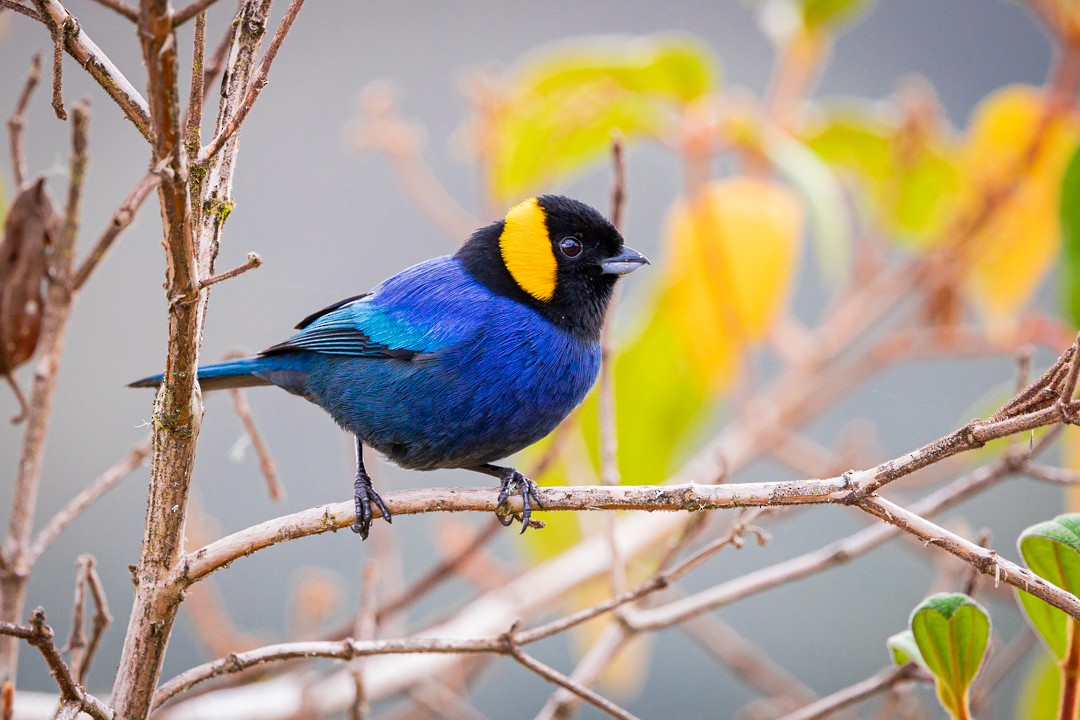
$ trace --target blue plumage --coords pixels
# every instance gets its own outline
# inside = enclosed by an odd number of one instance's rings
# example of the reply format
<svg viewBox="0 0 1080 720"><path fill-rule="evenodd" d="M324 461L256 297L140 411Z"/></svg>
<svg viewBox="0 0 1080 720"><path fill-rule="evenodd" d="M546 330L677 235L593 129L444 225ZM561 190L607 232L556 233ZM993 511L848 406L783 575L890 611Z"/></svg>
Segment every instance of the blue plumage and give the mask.
<svg viewBox="0 0 1080 720"><path fill-rule="evenodd" d="M523 290L532 279L513 276L506 248L500 244L512 216L477 232L456 255L427 260L388 279L371 292L334 305L303 320L296 334L255 357L200 367L199 380L204 389L272 384L316 403L357 438L358 460L356 487L358 530L366 537L373 503L390 519L359 458L359 446L365 442L401 466L410 469L469 468L501 477L506 495L511 484L520 482L527 510L535 485L514 470L489 465L543 438L581 402L596 379L600 365L599 329L615 278L648 261L622 245L622 238L597 212L576 201L548 196L532 201L545 211L542 241L555 248L573 238L580 243L574 256L560 250L532 255L554 263L554 297L542 302ZM133 384L147 387L161 382L160 375Z"/></svg>

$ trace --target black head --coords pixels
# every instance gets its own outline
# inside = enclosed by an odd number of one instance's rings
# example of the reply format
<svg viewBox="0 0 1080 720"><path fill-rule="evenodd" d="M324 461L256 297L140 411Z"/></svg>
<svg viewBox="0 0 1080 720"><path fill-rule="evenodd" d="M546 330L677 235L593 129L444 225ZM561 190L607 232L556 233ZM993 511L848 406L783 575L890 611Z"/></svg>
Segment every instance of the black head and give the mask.
<svg viewBox="0 0 1080 720"><path fill-rule="evenodd" d="M530 306L557 325L584 339L591 340L598 338L608 303L617 278L649 262L643 255L624 245L621 235L610 222L590 206L564 196L542 195L525 201L511 208L504 219L477 231L457 253L467 270L479 281L494 291Z"/></svg>

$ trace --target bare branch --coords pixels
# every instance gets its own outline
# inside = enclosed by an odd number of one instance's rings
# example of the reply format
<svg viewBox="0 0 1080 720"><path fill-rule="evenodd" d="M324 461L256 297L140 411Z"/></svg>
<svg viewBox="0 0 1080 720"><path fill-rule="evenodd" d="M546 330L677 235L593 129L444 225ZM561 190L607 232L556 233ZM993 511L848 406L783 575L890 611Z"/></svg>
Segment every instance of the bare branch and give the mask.
<svg viewBox="0 0 1080 720"><path fill-rule="evenodd" d="M39 343L40 355L35 368L30 407L15 483L5 546L6 567L0 573L0 621L15 622L21 617L30 566L30 540L41 478L45 440L50 419L72 301L70 289L71 259L78 227L82 191L88 162L87 139L88 110L85 102L79 101L72 109L72 149L65 214L54 250L49 256L49 275L54 281L48 284ZM0 644L0 683L14 678L18 645L5 639Z"/></svg>
<svg viewBox="0 0 1080 720"><path fill-rule="evenodd" d="M232 278L242 274L252 269L260 267L262 263L261 257L256 252L249 252L245 262L237 267L206 279L200 280L200 289L204 289L218 283Z"/></svg>
<svg viewBox="0 0 1080 720"><path fill-rule="evenodd" d="M63 702L73 704L96 720L113 720L113 712L99 700L86 692L73 678L54 643L52 628L45 623L45 612L39 607L31 614L29 627L7 622L0 622L0 635L25 640L39 651L47 664L59 688Z"/></svg>
<svg viewBox="0 0 1080 720"><path fill-rule="evenodd" d="M929 679L912 662L900 667L886 667L872 677L854 684L849 687L821 699L795 712L784 715L780 720L820 720L877 694L888 690L899 683L916 678L925 680Z"/></svg>
<svg viewBox="0 0 1080 720"><path fill-rule="evenodd" d="M133 22L138 22L138 11L121 0L95 0L96 2Z"/></svg>
<svg viewBox="0 0 1080 720"><path fill-rule="evenodd" d="M374 150L384 155L402 187L407 191L418 208L441 230L449 237L457 241L464 241L481 223L454 199L424 161L421 152L421 130L400 116L394 91L388 82L376 81L366 85L360 93L358 119L350 129L349 138L354 149L358 151Z"/></svg>
<svg viewBox="0 0 1080 720"><path fill-rule="evenodd" d="M99 238L96 244L75 272L72 283L74 290L79 291L111 248L117 238L134 220L139 209L150 194L157 188L161 181L160 175L150 172L137 183L114 213L107 228Z"/></svg>
<svg viewBox="0 0 1080 720"><path fill-rule="evenodd" d="M175 13L173 17L173 22L174 26L178 26L187 22L201 14L218 0L196 0Z"/></svg>
<svg viewBox="0 0 1080 720"><path fill-rule="evenodd" d="M18 0L0 0L0 10L9 9L44 24L46 22L39 13L33 9L24 5Z"/></svg>
<svg viewBox="0 0 1080 720"><path fill-rule="evenodd" d="M53 54L52 81L52 106L57 117L61 120L66 120L68 115L63 103L62 88L62 79L64 44L64 38L72 27L73 17L61 25L52 28L54 49Z"/></svg>
<svg viewBox="0 0 1080 720"><path fill-rule="evenodd" d="M263 436L255 423L251 409L242 388L234 388L229 391L233 400L234 411L241 420L258 458L262 473L265 478L270 499L274 501L280 501L285 497L285 492L277 471L276 463Z"/></svg>
<svg viewBox="0 0 1080 720"><path fill-rule="evenodd" d="M426 595L443 581L450 578L484 546L494 538L502 526L497 519L492 518L463 548L452 557L447 558L431 569L398 596L382 604L377 611L377 619L381 624L387 618L399 612Z"/></svg>
<svg viewBox="0 0 1080 720"><path fill-rule="evenodd" d="M7 123L10 140L10 152L13 172L14 186L17 192L24 185L28 174L23 153L22 132L25 122L25 113L32 93L39 81L42 62L42 55L36 52L32 58L30 70L13 112Z"/></svg>
<svg viewBox="0 0 1080 720"><path fill-rule="evenodd" d="M509 653L522 665L538 675L574 694L611 716L623 720L637 720L635 716L585 686L525 653L521 648L511 631L503 636L509 648Z"/></svg>
<svg viewBox="0 0 1080 720"><path fill-rule="evenodd" d="M150 117L149 106L136 89L112 62L87 35L73 15L57 0L34 0L43 20L55 38L59 32L67 52L75 58L79 65L86 69L104 90L120 107L143 136L149 139L150 131Z"/></svg>
<svg viewBox="0 0 1080 720"><path fill-rule="evenodd" d="M132 447L127 456L106 470L55 514L38 533L31 544L28 555L29 563L33 564L56 538L91 505L121 481L141 466L152 450L152 438L148 437L138 444Z"/></svg>
<svg viewBox="0 0 1080 720"><path fill-rule="evenodd" d="M305 0L292 0L254 76L249 84L243 101L226 124L200 152L197 159L198 164L204 164L219 151L224 144L239 128L246 118L258 96L267 83L270 68L284 39L303 4Z"/></svg>
<svg viewBox="0 0 1080 720"><path fill-rule="evenodd" d="M376 585L378 577L378 567L375 561L369 561L364 564L362 573L361 606L355 622L355 636L362 641L369 641L374 638L376 626ZM366 720L370 713L370 707L364 684L364 665L362 657L350 662L350 671L354 679L356 695L349 714L350 720Z"/></svg>

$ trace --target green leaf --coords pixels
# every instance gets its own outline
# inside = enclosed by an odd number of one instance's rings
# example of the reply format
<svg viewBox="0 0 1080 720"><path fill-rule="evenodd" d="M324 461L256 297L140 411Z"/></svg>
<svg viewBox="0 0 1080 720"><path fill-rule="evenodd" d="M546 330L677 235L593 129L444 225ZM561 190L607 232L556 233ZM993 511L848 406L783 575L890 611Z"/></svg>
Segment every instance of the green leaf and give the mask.
<svg viewBox="0 0 1080 720"><path fill-rule="evenodd" d="M853 174L860 182L863 199L872 219L900 243L917 250L925 249L949 218L960 183L960 173L950 148L928 137L918 144L900 138L901 128L866 107L837 108L822 123L803 134L803 139L812 150L834 168Z"/></svg>
<svg viewBox="0 0 1080 720"><path fill-rule="evenodd" d="M968 689L982 665L990 634L990 619L985 609L963 593L939 593L926 598L913 614L910 621L911 630L927 667L935 677L939 699L943 707L955 717L967 717Z"/></svg>
<svg viewBox="0 0 1080 720"><path fill-rule="evenodd" d="M905 630L888 638L886 644L895 666L903 666L909 662L913 662L928 670L924 660L911 630Z"/></svg>
<svg viewBox="0 0 1080 720"><path fill-rule="evenodd" d="M1020 551L1030 569L1036 574L1053 584L1074 594L1080 591L1080 514L1066 514L1028 528L1020 535L1018 543ZM1067 646L1068 617L1064 612L1025 592L1018 590L1020 601L1033 627L1059 659L1065 657Z"/></svg>
<svg viewBox="0 0 1080 720"><path fill-rule="evenodd" d="M1080 325L1080 145L1078 145L1066 168L1062 182L1059 205L1059 216L1062 233L1063 251L1062 283L1064 311L1075 327Z"/></svg>
<svg viewBox="0 0 1080 720"><path fill-rule="evenodd" d="M1050 654L1039 652L1025 673L1015 705L1014 716L1017 720L1059 720L1060 670Z"/></svg>
<svg viewBox="0 0 1080 720"><path fill-rule="evenodd" d="M811 29L824 26L835 26L856 20L869 9L872 3L868 0L803 0L802 5L803 22L806 27Z"/></svg>
<svg viewBox="0 0 1080 720"><path fill-rule="evenodd" d="M718 83L715 58L700 42L684 36L671 34L645 37L619 36L580 38L545 48L531 55L509 79L507 90L493 117L491 172L493 191L502 199L518 198L531 188L568 175L609 151L612 131L619 130L627 139L658 134L677 121L682 107L712 91Z"/></svg>

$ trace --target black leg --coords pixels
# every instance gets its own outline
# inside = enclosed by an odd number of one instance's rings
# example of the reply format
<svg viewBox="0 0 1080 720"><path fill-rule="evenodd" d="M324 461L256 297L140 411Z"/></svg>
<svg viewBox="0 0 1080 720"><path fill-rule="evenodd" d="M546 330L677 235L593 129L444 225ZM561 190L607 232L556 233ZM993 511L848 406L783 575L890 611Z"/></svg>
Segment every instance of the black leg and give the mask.
<svg viewBox="0 0 1080 720"><path fill-rule="evenodd" d="M501 482L501 489L498 500L501 509L515 485L517 487L512 491L521 493L523 506L522 517L522 533L528 528L533 502L539 510L543 508L538 496L538 488L536 483L515 469L488 464L484 464L469 469L499 478ZM496 514L499 520L505 527L511 525L513 521L513 515Z"/></svg>
<svg viewBox="0 0 1080 720"><path fill-rule="evenodd" d="M354 483L354 500L356 516L356 523L351 526L352 531L360 534L361 538L366 540L369 534L372 518L372 502L379 509L383 517L388 523L393 521L391 515L378 493L374 490L371 479L364 466L361 440L355 436L356 466L356 473Z"/></svg>

